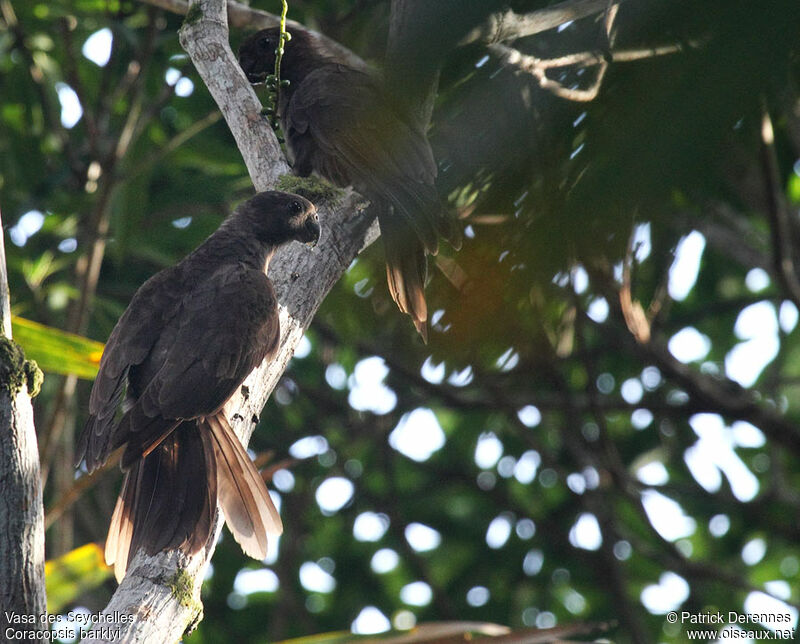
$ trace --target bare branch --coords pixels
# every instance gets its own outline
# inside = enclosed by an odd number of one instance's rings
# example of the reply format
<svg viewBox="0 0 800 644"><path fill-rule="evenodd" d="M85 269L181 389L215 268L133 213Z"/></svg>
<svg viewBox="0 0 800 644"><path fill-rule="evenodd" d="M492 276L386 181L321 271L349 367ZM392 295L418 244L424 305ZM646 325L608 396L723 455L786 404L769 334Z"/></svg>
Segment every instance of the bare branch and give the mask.
<svg viewBox="0 0 800 644"><path fill-rule="evenodd" d="M270 362L263 364L249 376L241 390L228 404L227 413L233 427L246 443L255 426L268 396L282 374L320 303L359 251L376 237L377 231L370 218L355 215L360 198L349 192L336 204L317 203L323 226L323 237L316 252L299 245L283 248L271 263L270 274L280 301L281 341L277 356ZM267 120L261 113L261 106L229 47L225 0L200 0L191 7L197 19L185 21L180 33L180 39L230 127L256 188L262 190L273 187L289 169ZM149 557L140 550L132 561L125 577L104 612L107 616L133 615L131 622L119 620L112 628L114 636L86 638L84 642L176 641L188 625L199 619L202 610L198 595L204 572L211 558L221 526L220 516L205 550L190 558L173 550Z"/></svg>
<svg viewBox="0 0 800 644"><path fill-rule="evenodd" d="M608 0L568 0L555 5L525 14L519 14L510 9L490 15L484 22L467 33L458 44L463 45L475 42L496 43L534 35L557 27L565 23L593 15L607 10L609 4Z"/></svg>
<svg viewBox="0 0 800 644"><path fill-rule="evenodd" d="M535 76L541 87L560 97L577 102L587 102L596 98L609 63L605 56L598 52L586 51L550 59L542 59L532 55L524 54L516 49L498 43L489 45L488 49L497 56L505 64L512 65ZM582 68L597 66L597 75L588 89L573 89L565 87L560 83L547 77L547 70L577 65ZM612 62L630 62L684 51L685 47L680 44L670 44L656 47L610 52L609 57ZM698 46L700 43L690 43L690 46Z"/></svg>
<svg viewBox="0 0 800 644"><path fill-rule="evenodd" d="M771 228L775 271L790 298L796 305L800 307L800 281L798 277L793 248L795 239L782 191L777 156L774 145L774 135L772 123L768 110L764 107L762 115L761 141L762 145L762 164L766 187L767 202Z"/></svg>

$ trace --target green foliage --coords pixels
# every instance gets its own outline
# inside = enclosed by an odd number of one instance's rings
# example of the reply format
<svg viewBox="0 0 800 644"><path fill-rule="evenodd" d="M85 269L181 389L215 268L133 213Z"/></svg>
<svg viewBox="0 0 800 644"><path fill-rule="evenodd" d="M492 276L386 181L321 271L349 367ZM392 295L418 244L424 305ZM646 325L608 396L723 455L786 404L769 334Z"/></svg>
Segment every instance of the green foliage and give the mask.
<svg viewBox="0 0 800 644"><path fill-rule="evenodd" d="M103 350L103 344L22 318L12 316L12 330L14 336L24 348L27 354L36 360L42 370L58 374L73 374L79 377L93 380L97 373Z"/></svg>
<svg viewBox="0 0 800 644"><path fill-rule="evenodd" d="M53 560L48 560L45 564L45 570L48 612L56 613L73 604L84 594L97 588L113 576L113 569L105 565L102 547L95 543L88 543Z"/></svg>
<svg viewBox="0 0 800 644"><path fill-rule="evenodd" d="M800 348L796 298L777 269L774 198L788 219L794 267L798 195L798 4L792 0L621 3L615 50L636 51L671 43L686 43L684 53L610 65L597 100L578 104L555 97L528 74L502 65L479 43L446 51L429 135L439 164L438 187L468 229L460 252L443 246L430 267L431 344L423 346L387 294L380 242L363 252L326 300L263 414L251 447L298 461L274 474L286 532L264 563L246 561L231 538L223 537L202 590L205 617L187 642L267 642L324 632L347 633L364 609L372 606L395 628L445 620L503 624L513 629L615 621L614 642L685 642L686 632L666 622L663 609L742 611L755 590L796 608L800 603L798 532ZM46 326L28 340L29 324L18 322L13 333L47 371L91 376L101 347L82 338L105 339L134 292L150 275L194 249L252 187L230 134L176 41L181 18L135 2L13 2L18 26L0 32L0 190L5 228L13 231L32 209L43 213L42 228L6 244L14 313ZM330 0L292 5L293 19L319 28L372 62L382 60L391 3ZM413 54L435 61L435 48L499 2L442 2L425 4L425 11L451 10L444 20L422 20ZM601 24L590 18L510 44L541 59L597 49ZM75 507L75 542L102 540L112 511L118 481L107 475ZM669 283L677 249L693 230L705 240L696 281L686 276L685 298ZM68 470L47 480L46 505L62 500L72 482L71 453L62 444L47 465ZM48 378L37 401L37 424L46 437L59 399L58 378ZM113 37L111 58L101 67L79 53L89 36L107 26ZM77 586L54 610L103 605L114 586L110 581L77 597ZM82 271L96 242L106 245L94 296L85 302ZM60 82L75 89L85 113L72 128L61 124ZM336 510L318 502L321 485L332 478L353 486ZM563 86L585 86L595 70L572 67L548 72ZM699 333L701 350L676 360L674 339L687 328ZM76 431L86 416L88 387L78 384L73 408ZM751 380L733 380L736 357L749 348ZM439 534L423 548L409 538L418 523ZM339 193L314 183L307 197L334 202ZM767 147L761 134L765 108L774 126L775 146ZM307 182L284 176L280 187L300 192ZM169 70L194 84L168 85ZM744 324L755 309L761 316L754 332ZM522 14L544 3L512 2ZM133 135L120 156L114 153L125 132ZM776 168L772 179L764 164L772 153ZM48 360L35 355L35 346L49 347ZM680 592L664 590L671 578ZM399 441L410 426L410 444Z"/></svg>

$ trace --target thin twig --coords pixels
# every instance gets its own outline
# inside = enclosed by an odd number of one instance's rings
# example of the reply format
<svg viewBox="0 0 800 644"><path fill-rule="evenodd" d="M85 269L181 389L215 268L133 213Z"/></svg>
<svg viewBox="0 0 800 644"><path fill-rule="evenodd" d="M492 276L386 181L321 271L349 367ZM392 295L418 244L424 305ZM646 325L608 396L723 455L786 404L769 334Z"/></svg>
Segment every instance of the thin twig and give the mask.
<svg viewBox="0 0 800 644"><path fill-rule="evenodd" d="M528 54L524 54L518 50L496 42L487 48L505 64L511 65L535 76L541 87L562 98L578 102L589 102L597 96L609 62L604 55L598 52L586 51L550 59L544 59ZM575 66L582 68L597 67L598 71L590 87L586 89L575 89L567 88L547 76L547 70ZM685 51L685 46L681 44L672 44L655 47L609 52L610 62L629 62L678 53Z"/></svg>
<svg viewBox="0 0 800 644"><path fill-rule="evenodd" d="M762 161L769 217L771 225L771 233L775 270L787 293L796 306L800 307L800 281L796 270L793 246L796 238L784 201L781 185L778 162L774 146L774 133L771 119L765 104L762 111L762 127L761 131Z"/></svg>

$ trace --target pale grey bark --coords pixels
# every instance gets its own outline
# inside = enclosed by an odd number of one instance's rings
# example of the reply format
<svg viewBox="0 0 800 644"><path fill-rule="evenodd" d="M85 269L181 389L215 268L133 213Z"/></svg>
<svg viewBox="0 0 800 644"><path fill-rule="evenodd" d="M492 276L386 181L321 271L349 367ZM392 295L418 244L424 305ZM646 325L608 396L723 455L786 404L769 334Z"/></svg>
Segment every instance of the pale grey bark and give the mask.
<svg viewBox="0 0 800 644"><path fill-rule="evenodd" d="M0 331L3 337L10 338L12 334L11 323L10 300L4 244L4 237L0 233ZM0 212L0 231L2 231L2 215Z"/></svg>
<svg viewBox="0 0 800 644"><path fill-rule="evenodd" d="M30 395L24 385L16 392L0 385L0 488L0 641L6 641L6 627L11 627L28 633L47 628L47 624L39 621L46 613L44 566L44 528L38 452ZM14 618L7 620L6 612L14 616L35 617L35 623L13 626ZM45 641L40 636L25 641Z"/></svg>
<svg viewBox="0 0 800 644"><path fill-rule="evenodd" d="M362 248L377 237L377 228L368 217L359 214L360 197L346 191L336 204L317 203L322 226L322 239L314 251L298 244L282 248L271 262L269 271L280 300L281 341L277 357L255 370L225 410L235 430L246 444L269 395L281 376L319 305ZM204 574L212 555L221 524L218 519L214 537L199 555L190 558L171 551L149 557L140 550L104 612L110 620L106 631L87 638L83 642L168 642L178 640L187 627L203 616L199 593ZM198 18L182 27L180 40L222 112L233 134L257 190L274 188L278 178L289 171L266 117L261 114L261 104L240 69L228 44L228 27L224 0L201 0L195 3L201 13Z"/></svg>
<svg viewBox="0 0 800 644"><path fill-rule="evenodd" d="M10 307L3 237L0 233L0 314L2 318L0 342L0 641L7 641L6 627L26 632L25 641L39 642L45 639L35 636L35 631L48 628L40 620L46 613L44 566L44 525L38 449L31 400L28 392L22 353L11 341ZM35 618L33 623L10 626L15 617Z"/></svg>

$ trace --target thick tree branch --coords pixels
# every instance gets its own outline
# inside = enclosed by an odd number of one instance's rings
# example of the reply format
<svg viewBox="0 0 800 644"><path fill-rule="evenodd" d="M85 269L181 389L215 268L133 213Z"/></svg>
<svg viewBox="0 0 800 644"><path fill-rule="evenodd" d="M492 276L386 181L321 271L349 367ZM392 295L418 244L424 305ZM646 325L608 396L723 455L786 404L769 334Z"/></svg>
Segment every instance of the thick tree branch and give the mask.
<svg viewBox="0 0 800 644"><path fill-rule="evenodd" d="M337 204L317 203L323 227L323 239L315 252L297 244L283 249L271 263L270 274L280 300L281 343L276 357L253 372L227 408L228 416L237 432L246 442L253 430L268 396L283 372L304 332L325 296L362 248L376 237L377 230L368 217L357 216L358 197L348 191ZM254 91L243 75L229 46L225 0L201 0L192 6L193 19L185 22L180 33L180 39L230 127L256 188L260 190L272 188L289 169ZM193 557L186 557L177 552L167 552L148 557L141 550L134 558L124 579L105 610L106 615L133 615L133 621L113 625L113 637L88 637L84 642L119 641L176 641L188 625L200 618L199 592L204 573L213 553L221 522L219 515L216 528L205 550Z"/></svg>
<svg viewBox="0 0 800 644"><path fill-rule="evenodd" d="M0 339L0 479L2 486L0 497L0 630L0 638L7 639L6 628L14 616L25 618L35 617L36 621L30 624L24 623L12 628L25 633L25 641L45 641L40 637L36 637L36 630L47 629L47 624L39 621L46 613L44 566L44 528L38 452L31 400L28 390L31 364L25 362L23 352L11 341L10 308L3 237L0 235L0 315L2 319L2 335Z"/></svg>

